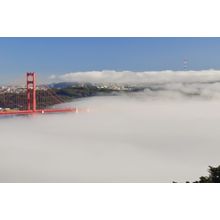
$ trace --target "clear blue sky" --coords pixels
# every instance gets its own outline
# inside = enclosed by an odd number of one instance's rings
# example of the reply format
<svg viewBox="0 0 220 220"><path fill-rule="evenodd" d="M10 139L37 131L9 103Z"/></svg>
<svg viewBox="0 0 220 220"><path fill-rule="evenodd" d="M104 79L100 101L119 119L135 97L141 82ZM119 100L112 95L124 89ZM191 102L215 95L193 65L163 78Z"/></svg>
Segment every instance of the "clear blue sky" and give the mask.
<svg viewBox="0 0 220 220"><path fill-rule="evenodd" d="M69 72L99 70L115 70L119 71L124 70L138 71L157 70L183 70L183 60L188 58L188 68L196 70L203 69L220 69L220 38L0 38L0 81L5 82L13 80L28 71L35 71L42 77L47 77L53 74L63 74Z"/></svg>

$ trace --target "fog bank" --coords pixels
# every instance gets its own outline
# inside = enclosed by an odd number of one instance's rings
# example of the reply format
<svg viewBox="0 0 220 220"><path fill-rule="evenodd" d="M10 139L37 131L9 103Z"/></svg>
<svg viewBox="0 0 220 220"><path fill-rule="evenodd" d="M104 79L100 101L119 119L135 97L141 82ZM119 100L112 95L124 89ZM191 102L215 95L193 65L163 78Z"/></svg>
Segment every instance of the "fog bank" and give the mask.
<svg viewBox="0 0 220 220"><path fill-rule="evenodd" d="M165 182L195 180L202 175L206 176L208 165L220 165L220 143L219 129L220 113L220 103L217 99L211 100L196 100L186 99L165 100L162 98L153 100L143 96L139 98L135 97L97 97L79 100L68 105L82 107L90 107L90 113L45 115L41 116L5 118L0 120L0 182Z"/></svg>
<svg viewBox="0 0 220 220"><path fill-rule="evenodd" d="M141 72L127 71L122 71L108 70L98 71L76 72L68 73L61 75L56 76L52 74L51 79L59 81L64 81L68 82L72 81L77 82L103 83L144 83L153 84L176 83L199 83L203 82L203 83L220 81L220 70L215 70L211 69L209 70L200 70L196 71L192 70L184 71L174 71L170 70L162 71L145 71Z"/></svg>

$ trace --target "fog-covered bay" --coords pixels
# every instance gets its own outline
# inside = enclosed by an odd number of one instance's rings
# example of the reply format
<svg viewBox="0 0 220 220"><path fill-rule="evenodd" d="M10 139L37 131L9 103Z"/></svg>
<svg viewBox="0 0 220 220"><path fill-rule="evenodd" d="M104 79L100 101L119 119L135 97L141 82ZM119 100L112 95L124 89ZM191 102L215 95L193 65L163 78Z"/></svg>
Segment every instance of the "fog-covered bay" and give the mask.
<svg viewBox="0 0 220 220"><path fill-rule="evenodd" d="M142 94L132 96L96 97L79 100L68 105L81 108L90 107L90 113L44 115L28 117L1 118L0 123L0 182L164 182L196 180L202 175L206 175L208 165L220 165L220 125L220 101L216 99L207 100L202 99L168 98L159 98L153 99Z"/></svg>

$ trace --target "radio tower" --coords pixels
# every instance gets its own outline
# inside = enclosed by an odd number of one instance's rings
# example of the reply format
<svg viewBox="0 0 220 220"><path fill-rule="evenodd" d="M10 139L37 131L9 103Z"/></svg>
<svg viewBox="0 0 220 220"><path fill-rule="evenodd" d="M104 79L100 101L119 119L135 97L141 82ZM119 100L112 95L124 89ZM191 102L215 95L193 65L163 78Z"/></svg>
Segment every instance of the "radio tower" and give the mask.
<svg viewBox="0 0 220 220"><path fill-rule="evenodd" d="M184 71L186 71L188 68L188 60L186 59L184 59L183 64Z"/></svg>

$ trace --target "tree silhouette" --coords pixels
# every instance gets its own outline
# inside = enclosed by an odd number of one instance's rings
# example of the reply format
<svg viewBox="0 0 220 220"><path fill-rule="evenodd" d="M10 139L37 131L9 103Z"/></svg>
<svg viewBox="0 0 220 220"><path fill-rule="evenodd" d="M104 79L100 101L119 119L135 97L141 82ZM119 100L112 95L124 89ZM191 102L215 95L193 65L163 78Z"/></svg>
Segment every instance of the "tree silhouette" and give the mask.
<svg viewBox="0 0 220 220"><path fill-rule="evenodd" d="M202 183L220 183L220 166L216 167L209 166L208 173L209 171L209 176L201 176L199 181L197 181L195 182Z"/></svg>
<svg viewBox="0 0 220 220"><path fill-rule="evenodd" d="M216 167L209 166L208 173L210 174L207 176L201 176L198 181L192 182L195 183L220 183L220 165ZM186 183L191 183L188 181L186 181ZM175 183L177 182L172 182Z"/></svg>

